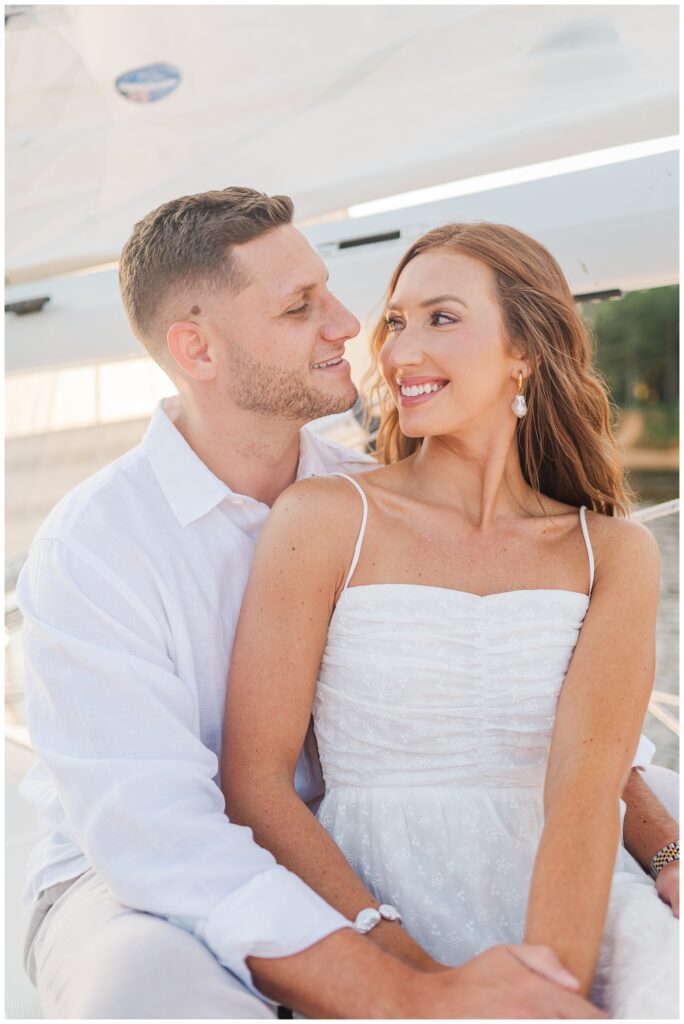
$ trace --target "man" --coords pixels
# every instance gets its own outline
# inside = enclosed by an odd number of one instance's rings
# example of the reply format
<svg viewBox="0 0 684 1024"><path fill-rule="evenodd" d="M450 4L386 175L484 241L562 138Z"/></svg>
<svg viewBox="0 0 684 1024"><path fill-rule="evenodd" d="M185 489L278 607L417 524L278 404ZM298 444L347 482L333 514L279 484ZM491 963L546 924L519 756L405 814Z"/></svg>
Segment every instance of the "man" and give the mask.
<svg viewBox="0 0 684 1024"><path fill-rule="evenodd" d="M273 1018L278 1002L311 1017L583 1017L600 1015L579 997L550 950L521 946L495 948L458 970L439 970L396 922L384 921L364 936L226 818L217 779L226 678L237 617L256 539L275 498L296 478L373 464L302 429L309 420L348 409L357 396L342 352L360 324L327 290L325 266L292 224L291 201L233 188L168 202L137 224L120 260L121 293L133 330L177 385L181 396L158 409L141 445L66 495L40 529L19 582L18 597L24 614L28 721L39 765L24 787L47 821L47 832L30 865L30 890L35 906L27 943L27 960L47 1016L86 1018ZM309 800L321 793L320 771L310 739L297 768L298 789Z"/></svg>

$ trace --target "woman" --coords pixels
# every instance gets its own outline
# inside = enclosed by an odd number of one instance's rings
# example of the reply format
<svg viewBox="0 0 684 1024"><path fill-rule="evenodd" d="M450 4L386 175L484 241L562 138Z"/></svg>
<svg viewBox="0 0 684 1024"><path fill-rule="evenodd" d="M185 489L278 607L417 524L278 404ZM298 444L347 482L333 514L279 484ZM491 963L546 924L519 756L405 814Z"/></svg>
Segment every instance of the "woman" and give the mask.
<svg viewBox="0 0 684 1024"><path fill-rule="evenodd" d="M653 884L620 846L620 800L653 683L659 552L649 531L625 519L626 497L605 391L592 371L589 339L559 266L542 246L514 229L494 224L454 224L429 232L409 249L391 279L387 310L372 339L386 401L378 442L386 466L355 477L304 480L277 501L260 541L240 620L230 676L224 764L229 814L253 827L257 840L352 919L369 897L398 908L405 924L382 920L383 941L419 964L416 942L429 956L422 966L456 965L494 944L526 942L551 946L587 993L615 1017L675 1016L675 919L653 893ZM312 709L327 792L315 820L293 791L293 774Z"/></svg>

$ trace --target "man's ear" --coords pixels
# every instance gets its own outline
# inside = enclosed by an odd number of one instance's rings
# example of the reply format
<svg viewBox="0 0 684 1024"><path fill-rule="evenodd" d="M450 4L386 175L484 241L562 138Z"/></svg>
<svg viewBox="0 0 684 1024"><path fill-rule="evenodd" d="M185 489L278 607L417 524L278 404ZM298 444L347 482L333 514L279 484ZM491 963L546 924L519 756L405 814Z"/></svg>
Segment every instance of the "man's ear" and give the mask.
<svg viewBox="0 0 684 1024"><path fill-rule="evenodd" d="M185 373L194 379L200 381L206 381L215 379L217 367L212 357L209 343L200 327L195 323L188 321L181 321L172 324L167 333L167 345L172 358Z"/></svg>

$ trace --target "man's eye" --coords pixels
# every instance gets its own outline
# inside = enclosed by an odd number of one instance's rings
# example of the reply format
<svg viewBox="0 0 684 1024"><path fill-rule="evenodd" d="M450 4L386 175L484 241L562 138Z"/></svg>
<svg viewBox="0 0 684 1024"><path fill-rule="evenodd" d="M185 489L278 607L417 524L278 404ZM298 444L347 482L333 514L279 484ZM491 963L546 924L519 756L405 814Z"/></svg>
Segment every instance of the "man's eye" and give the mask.
<svg viewBox="0 0 684 1024"><path fill-rule="evenodd" d="M301 306L287 311L287 315L300 315L306 313L310 307L309 303L305 303Z"/></svg>

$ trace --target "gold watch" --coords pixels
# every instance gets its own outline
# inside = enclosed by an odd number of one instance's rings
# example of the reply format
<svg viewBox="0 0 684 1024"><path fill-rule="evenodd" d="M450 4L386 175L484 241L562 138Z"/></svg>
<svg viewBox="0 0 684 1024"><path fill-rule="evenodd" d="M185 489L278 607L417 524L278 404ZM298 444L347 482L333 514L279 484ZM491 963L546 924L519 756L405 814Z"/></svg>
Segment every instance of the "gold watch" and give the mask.
<svg viewBox="0 0 684 1024"><path fill-rule="evenodd" d="M667 864L680 859L679 844L678 840L668 844L655 854L650 863L650 874L655 880L661 871Z"/></svg>

